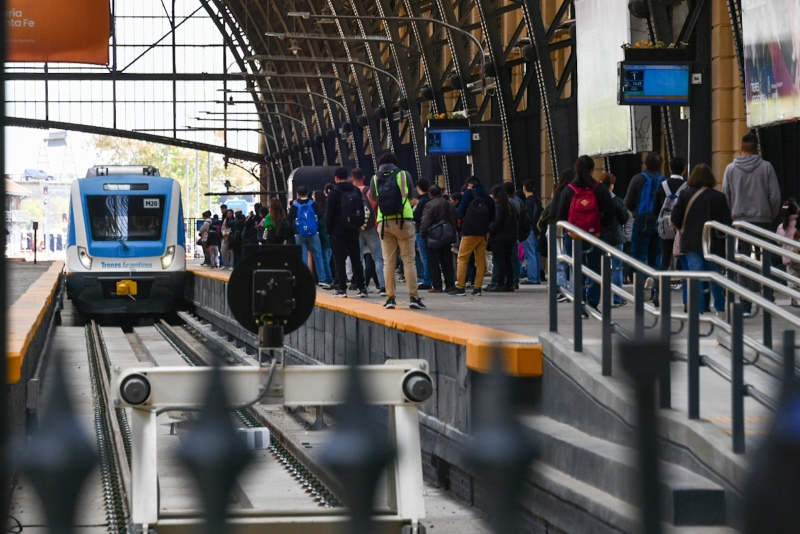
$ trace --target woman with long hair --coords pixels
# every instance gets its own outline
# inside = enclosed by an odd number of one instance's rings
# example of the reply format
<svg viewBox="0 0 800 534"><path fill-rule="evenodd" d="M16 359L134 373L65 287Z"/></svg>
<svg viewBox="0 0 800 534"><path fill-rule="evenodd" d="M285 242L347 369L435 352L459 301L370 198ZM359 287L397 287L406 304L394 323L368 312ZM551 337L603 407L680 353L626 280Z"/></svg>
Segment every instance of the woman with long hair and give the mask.
<svg viewBox="0 0 800 534"><path fill-rule="evenodd" d="M609 227L603 231L601 237L605 242L621 251L623 250L625 239L623 227L627 222L629 213L624 205L623 200L613 192L616 181L616 177L612 173L604 172L601 176L600 182L608 189L611 195L615 210L615 217ZM613 256L611 260L612 268L612 284L621 288L623 281L622 260ZM626 301L617 295L613 296L613 304L617 306L627 304Z"/></svg>
<svg viewBox="0 0 800 534"><path fill-rule="evenodd" d="M559 201L561 193L574 178L575 174L574 169L570 168L561 171L552 194L551 200L544 208L537 224L540 234L540 239L544 239L544 243L540 243L539 252L543 257L547 257L548 252L547 241L549 238L549 225L554 224L557 220ZM569 275L570 271L567 263L562 261L558 261L555 277L556 282L559 287L568 288ZM566 296L559 294L558 301L562 302L566 300ZM547 273L552 281L553 273ZM565 247L567 244L568 236L565 236Z"/></svg>
<svg viewBox="0 0 800 534"><path fill-rule="evenodd" d="M282 203L278 198L273 198L269 201L268 208L268 212L262 220L262 224L264 228L264 241L268 244L285 244L291 236L291 226Z"/></svg>
<svg viewBox="0 0 800 534"><path fill-rule="evenodd" d="M490 243L493 257L496 261L496 267L498 271L497 285L493 287L487 287L484 291L493 292L514 292L514 284L513 255L517 253L516 249L517 227L516 213L511 206L507 195L502 184L496 184L491 191L491 195L495 202L495 218L489 227Z"/></svg>
<svg viewBox="0 0 800 534"><path fill-rule="evenodd" d="M698 164L692 171L687 182L687 186L680 194L671 215L671 222L680 232L680 251L685 255L688 270L717 272L721 270L717 264L705 259L703 251L703 226L708 221L716 221L727 225L731 225L731 214L725 195L715 190L716 180L710 167L705 164ZM710 291L713 296L715 311L719 314L725 310L725 300L724 289L715 283L711 283ZM725 257L725 240L712 231L710 247L712 253ZM700 306L701 313L708 309L710 304L708 300L709 284L704 281L701 285Z"/></svg>
<svg viewBox="0 0 800 534"><path fill-rule="evenodd" d="M562 191L559 197L558 215L557 220L569 222L573 200L581 190L590 189L595 199L600 220L600 227L592 230L600 234L603 228L610 227L616 215L613 201L609 190L603 185L598 183L593 177L594 161L590 156L582 155L575 161L575 177ZM585 295L582 288L575 287L573 293L576 298L584 298L588 305L597 308L600 298L600 289L599 284L593 282L587 278L585 285ZM582 261L587 267L596 273L600 273L600 249L584 244ZM571 253L571 239L565 239L565 249Z"/></svg>

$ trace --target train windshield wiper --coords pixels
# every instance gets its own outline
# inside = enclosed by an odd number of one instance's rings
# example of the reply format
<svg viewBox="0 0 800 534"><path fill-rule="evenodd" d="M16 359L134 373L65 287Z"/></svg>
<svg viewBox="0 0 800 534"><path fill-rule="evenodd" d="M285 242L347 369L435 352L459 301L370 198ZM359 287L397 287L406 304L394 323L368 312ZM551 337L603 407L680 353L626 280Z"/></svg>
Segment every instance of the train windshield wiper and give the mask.
<svg viewBox="0 0 800 534"><path fill-rule="evenodd" d="M125 242L123 237L121 237L116 240L121 244L121 245L126 252L127 250L128 252L129 248Z"/></svg>

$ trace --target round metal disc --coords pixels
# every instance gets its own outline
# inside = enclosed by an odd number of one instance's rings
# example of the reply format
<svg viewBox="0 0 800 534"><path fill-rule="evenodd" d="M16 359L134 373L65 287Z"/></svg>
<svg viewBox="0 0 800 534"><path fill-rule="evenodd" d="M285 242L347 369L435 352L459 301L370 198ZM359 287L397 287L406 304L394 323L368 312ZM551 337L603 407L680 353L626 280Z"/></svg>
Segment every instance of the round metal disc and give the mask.
<svg viewBox="0 0 800 534"><path fill-rule="evenodd" d="M299 247L287 245L268 245L258 252L245 256L230 276L227 289L227 298L229 307L235 319L245 328L254 333L258 333L258 325L253 314L253 273L259 269L289 270L295 278L295 284L293 291L295 306L284 326L284 335L293 332L304 324L314 309L316 288L312 274L309 269L302 261L298 253Z"/></svg>

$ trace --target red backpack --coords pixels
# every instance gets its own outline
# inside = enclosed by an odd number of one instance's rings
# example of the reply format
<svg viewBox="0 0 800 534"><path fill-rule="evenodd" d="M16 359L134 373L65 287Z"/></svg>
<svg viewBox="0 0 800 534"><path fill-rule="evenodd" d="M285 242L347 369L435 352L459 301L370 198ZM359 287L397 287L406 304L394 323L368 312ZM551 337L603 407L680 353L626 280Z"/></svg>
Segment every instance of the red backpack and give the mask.
<svg viewBox="0 0 800 534"><path fill-rule="evenodd" d="M568 222L587 232L596 236L599 236L601 232L601 219L599 206L594 191L595 186L579 187L572 184L568 184L574 193L568 212Z"/></svg>

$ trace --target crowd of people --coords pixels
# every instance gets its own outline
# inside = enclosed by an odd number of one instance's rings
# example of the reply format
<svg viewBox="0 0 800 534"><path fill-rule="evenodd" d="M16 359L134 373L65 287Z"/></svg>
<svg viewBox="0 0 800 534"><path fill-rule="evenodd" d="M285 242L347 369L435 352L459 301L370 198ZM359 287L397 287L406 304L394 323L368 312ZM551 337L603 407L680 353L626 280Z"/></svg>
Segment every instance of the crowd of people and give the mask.
<svg viewBox="0 0 800 534"><path fill-rule="evenodd" d="M740 156L727 166L722 177L721 191L716 189L718 181L707 164L697 164L687 176L687 163L682 157L672 157L668 163L669 177L662 174L663 158L656 152L649 153L644 164L645 170L631 178L624 200L614 195L615 176L604 172L599 181L593 178L593 159L582 155L573 168L562 173L555 189L552 202L546 207L540 222L540 230L556 221L567 221L587 232L594 234L608 244L626 251L635 259L657 270L669 269L720 272L720 266L706 259L703 253L703 229L706 222L713 221L728 225L735 221L744 221L772 231L776 220L781 220L776 233L797 240L796 221L799 206L792 198L782 204L778 180L772 165L759 156L758 137L748 133L742 139ZM710 311L712 302L714 311L719 314L725 310L725 294L722 287L714 283L702 283L700 305L702 312ZM589 306L598 307L600 286L589 280L582 289L582 297ZM598 273L602 253L598 247L585 246L583 262ZM633 273L625 273L620 260L612 263L612 283L621 286ZM713 231L709 245L712 253L725 256L725 238ZM644 284L654 305L659 306L658 285L648 278ZM568 267L559 263L556 283L568 288ZM738 283L754 291L759 291L758 284L748 277L737 273ZM784 256L782 263L790 274L800 273L800 265ZM738 242L738 252L747 255L760 253L743 240ZM569 254L575 236L565 235L565 248ZM751 313L751 303L742 298L745 317ZM613 306L625 305L625 301L615 294ZM686 291L684 283L683 295L684 309L686 304ZM791 305L800 305L792 298Z"/></svg>
<svg viewBox="0 0 800 534"><path fill-rule="evenodd" d="M515 291L522 285L538 285L548 280L566 288L570 283L570 268L558 261L556 273L545 273L541 259L547 252L548 226L565 220L655 269L717 271L719 266L703 258L702 237L704 222L712 220L727 224L740 219L768 229L780 215L779 234L795 239L798 204L790 198L782 204L775 169L758 155L758 137L748 133L742 140L741 153L724 171L721 191L716 190L717 180L707 164L696 165L688 176L686 160L675 156L668 161L669 177L661 173L665 161L656 151L646 157L643 171L631 178L624 199L614 193L618 178L605 171L596 179L593 158L581 155L572 168L561 171L549 203L543 207L532 180L525 181L519 193L510 181L486 187L476 175L469 178L460 192L447 193L424 178L414 181L392 152L381 156L376 174L369 179L361 169L336 168L333 181L317 192L300 185L287 210L277 197L247 216L221 205L221 214L205 213L199 235L205 254L204 266L232 269L240 262L244 244L294 244L300 246L306 266L310 255L319 286L341 299L353 290L358 298L368 298L371 288L385 298L384 308L397 307L396 283L406 282L411 309L426 309L420 292L460 295ZM712 299L715 312L724 311L724 291L713 283L702 288L701 309L708 312ZM634 273L617 258L612 258L612 283L620 287L631 280ZM584 245L583 261L589 269L599 272L601 249ZM600 285L587 280L581 296L589 306L599 306ZM648 279L649 299L659 305L658 285ZM713 234L711 250L724 255L724 240ZM800 264L782 258L788 272L800 276ZM492 266L491 281L484 287L489 249ZM564 235L564 247L569 254L576 235ZM624 299L614 294L613 307L627 304ZM739 253L750 254L749 245L740 241ZM758 289L745 277L739 281L752 289ZM746 314L751 304L743 301Z"/></svg>

